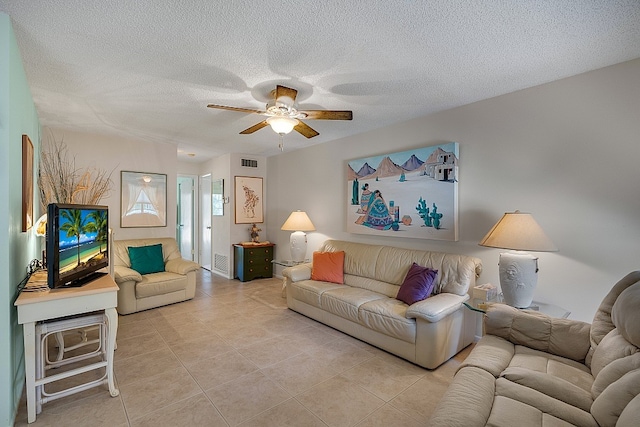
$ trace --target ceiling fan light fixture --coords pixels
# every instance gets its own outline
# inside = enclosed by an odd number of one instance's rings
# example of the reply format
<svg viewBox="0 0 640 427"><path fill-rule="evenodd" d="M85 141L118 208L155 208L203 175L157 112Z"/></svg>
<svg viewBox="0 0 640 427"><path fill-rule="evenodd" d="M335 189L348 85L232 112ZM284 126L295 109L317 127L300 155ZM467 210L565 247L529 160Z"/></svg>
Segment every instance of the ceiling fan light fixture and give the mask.
<svg viewBox="0 0 640 427"><path fill-rule="evenodd" d="M298 120L287 117L269 117L266 121L276 133L281 134L289 134L298 123Z"/></svg>

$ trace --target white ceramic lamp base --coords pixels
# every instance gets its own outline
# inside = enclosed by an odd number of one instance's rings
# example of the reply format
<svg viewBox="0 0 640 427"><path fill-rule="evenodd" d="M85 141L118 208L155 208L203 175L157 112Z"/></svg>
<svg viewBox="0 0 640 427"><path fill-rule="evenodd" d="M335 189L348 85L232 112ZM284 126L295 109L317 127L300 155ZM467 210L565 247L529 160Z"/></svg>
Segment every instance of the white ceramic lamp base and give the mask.
<svg viewBox="0 0 640 427"><path fill-rule="evenodd" d="M307 240L306 233L300 231L296 231L291 233L290 240L290 248L292 261L297 262L302 262L305 260L307 249Z"/></svg>
<svg viewBox="0 0 640 427"><path fill-rule="evenodd" d="M500 283L505 303L511 306L519 308L526 308L532 305L534 291L537 284L538 258L526 252L500 253L499 268Z"/></svg>

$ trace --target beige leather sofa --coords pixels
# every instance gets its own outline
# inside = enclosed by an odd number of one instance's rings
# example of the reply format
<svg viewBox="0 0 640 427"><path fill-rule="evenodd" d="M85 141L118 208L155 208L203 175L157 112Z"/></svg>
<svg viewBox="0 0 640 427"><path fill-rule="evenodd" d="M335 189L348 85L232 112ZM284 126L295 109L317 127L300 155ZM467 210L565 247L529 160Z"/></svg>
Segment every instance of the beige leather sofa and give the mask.
<svg viewBox="0 0 640 427"><path fill-rule="evenodd" d="M554 319L538 313L522 311L503 305L493 305L489 307L485 320L486 335L479 341L457 372L450 386L437 407L429 423L433 427L452 426L468 427L479 426L516 427L543 426L609 426L628 427L640 425L640 270L629 274L616 284L602 302L591 324L567 319Z"/></svg>
<svg viewBox="0 0 640 427"><path fill-rule="evenodd" d="M195 296L196 278L196 271L201 267L196 263L182 258L176 240L172 238L150 238L146 239L114 240L112 247L112 262L114 266L114 278L119 287L117 310L119 314L128 314L173 303L191 299ZM162 244L162 249L165 266L165 271L143 275L132 269L129 257L128 247L137 247L158 244Z"/></svg>
<svg viewBox="0 0 640 427"><path fill-rule="evenodd" d="M476 327L475 315L463 306L481 271L481 261L477 258L462 255L406 249L333 240L327 240L319 250L329 252L344 251L344 284L329 283L311 280L311 263L283 269L287 302L289 308L419 365L431 369L435 368L450 358L473 341ZM437 294L409 306L395 298L408 270L413 262L423 266L438 270L434 289Z"/></svg>

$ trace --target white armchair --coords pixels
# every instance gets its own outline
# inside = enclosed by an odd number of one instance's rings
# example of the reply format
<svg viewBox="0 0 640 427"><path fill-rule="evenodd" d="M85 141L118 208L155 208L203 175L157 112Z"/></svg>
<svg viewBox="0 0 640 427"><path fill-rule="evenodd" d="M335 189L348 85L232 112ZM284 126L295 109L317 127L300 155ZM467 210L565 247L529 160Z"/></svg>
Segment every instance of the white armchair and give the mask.
<svg viewBox="0 0 640 427"><path fill-rule="evenodd" d="M119 314L128 314L186 300L192 299L195 295L196 271L201 267L196 263L182 258L176 240L172 238L149 238L147 239L114 240L113 245L111 262L113 263L114 279L119 286L117 310ZM131 268L131 261L129 255L129 247L141 247L162 244L162 252L165 271L154 273L142 274Z"/></svg>

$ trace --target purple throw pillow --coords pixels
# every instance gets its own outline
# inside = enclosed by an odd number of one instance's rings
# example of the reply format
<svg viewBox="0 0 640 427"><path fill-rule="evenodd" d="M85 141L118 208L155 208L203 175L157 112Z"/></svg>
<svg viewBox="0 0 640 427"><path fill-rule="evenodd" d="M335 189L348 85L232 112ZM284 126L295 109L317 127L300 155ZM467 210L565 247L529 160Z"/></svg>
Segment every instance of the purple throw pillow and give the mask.
<svg viewBox="0 0 640 427"><path fill-rule="evenodd" d="M397 294L396 299L404 302L409 305L425 299L429 297L434 287L434 281L437 275L438 271L425 267L420 266L414 262L410 268Z"/></svg>

